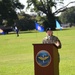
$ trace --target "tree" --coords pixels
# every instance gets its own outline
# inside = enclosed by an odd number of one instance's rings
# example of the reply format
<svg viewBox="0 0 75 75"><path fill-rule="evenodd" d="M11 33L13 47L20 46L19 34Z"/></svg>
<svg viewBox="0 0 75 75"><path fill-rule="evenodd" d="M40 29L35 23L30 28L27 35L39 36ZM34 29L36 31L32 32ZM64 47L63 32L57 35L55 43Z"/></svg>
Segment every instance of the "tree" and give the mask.
<svg viewBox="0 0 75 75"><path fill-rule="evenodd" d="M14 20L18 19L16 10L19 9L23 9L24 8L24 4L23 6L19 1L20 0L4 0L0 1L0 21L2 25L3 20L7 20L7 24L10 25L12 25L14 22Z"/></svg>
<svg viewBox="0 0 75 75"><path fill-rule="evenodd" d="M67 11L62 12L60 16L60 19L62 23L75 23L75 7L71 7L67 9L65 10Z"/></svg>
<svg viewBox="0 0 75 75"><path fill-rule="evenodd" d="M16 25L19 29L19 30L23 31L27 30L31 30L35 29L34 21L32 20L32 16L29 16L31 15L24 13L26 12L22 12L18 13L19 20L16 21Z"/></svg>
<svg viewBox="0 0 75 75"><path fill-rule="evenodd" d="M46 27L51 27L54 31L56 27L56 21L55 23L56 18L55 15L65 10L66 8L71 2L69 3L65 6L59 9L55 10L55 12L52 11L53 6L54 7L57 8L57 0L27 0L28 6L29 8L32 4L33 5L35 10L37 11L41 11L46 14L46 19L45 24L49 25ZM63 3L63 0L60 0L60 3Z"/></svg>

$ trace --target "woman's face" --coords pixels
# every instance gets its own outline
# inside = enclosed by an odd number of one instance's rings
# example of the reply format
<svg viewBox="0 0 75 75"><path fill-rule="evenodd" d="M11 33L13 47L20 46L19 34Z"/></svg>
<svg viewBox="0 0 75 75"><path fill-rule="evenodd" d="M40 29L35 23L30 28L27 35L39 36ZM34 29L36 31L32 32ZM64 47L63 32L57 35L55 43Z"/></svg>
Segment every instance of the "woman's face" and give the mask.
<svg viewBox="0 0 75 75"><path fill-rule="evenodd" d="M46 34L47 32L47 36L49 36L53 35L53 31L47 31Z"/></svg>

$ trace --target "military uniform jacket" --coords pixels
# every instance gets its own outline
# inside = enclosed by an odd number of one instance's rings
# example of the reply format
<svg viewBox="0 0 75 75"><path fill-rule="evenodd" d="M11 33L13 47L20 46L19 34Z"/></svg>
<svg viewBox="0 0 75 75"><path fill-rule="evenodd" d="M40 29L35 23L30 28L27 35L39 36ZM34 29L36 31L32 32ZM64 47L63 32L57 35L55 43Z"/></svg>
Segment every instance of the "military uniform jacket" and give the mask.
<svg viewBox="0 0 75 75"><path fill-rule="evenodd" d="M60 45L59 44L58 48L61 48L61 43L59 39L57 39L59 38L53 35L52 36L48 36L43 39L43 44L54 44L58 41Z"/></svg>

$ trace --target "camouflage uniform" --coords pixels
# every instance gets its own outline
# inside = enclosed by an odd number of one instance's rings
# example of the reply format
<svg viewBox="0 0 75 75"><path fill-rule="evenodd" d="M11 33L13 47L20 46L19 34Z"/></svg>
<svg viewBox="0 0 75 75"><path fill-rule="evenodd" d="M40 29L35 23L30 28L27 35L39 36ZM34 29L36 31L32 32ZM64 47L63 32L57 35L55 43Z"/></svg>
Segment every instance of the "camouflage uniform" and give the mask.
<svg viewBox="0 0 75 75"><path fill-rule="evenodd" d="M54 44L58 41L60 45L57 47L58 49L61 48L61 43L59 39L57 39L59 38L53 35L52 36L48 36L43 39L43 44ZM59 61L60 63L60 56L58 52Z"/></svg>
<svg viewBox="0 0 75 75"><path fill-rule="evenodd" d="M58 41L60 45L59 44L58 48L61 48L61 43L59 39L57 39L59 38L53 35L52 36L48 36L43 39L43 44L54 44Z"/></svg>

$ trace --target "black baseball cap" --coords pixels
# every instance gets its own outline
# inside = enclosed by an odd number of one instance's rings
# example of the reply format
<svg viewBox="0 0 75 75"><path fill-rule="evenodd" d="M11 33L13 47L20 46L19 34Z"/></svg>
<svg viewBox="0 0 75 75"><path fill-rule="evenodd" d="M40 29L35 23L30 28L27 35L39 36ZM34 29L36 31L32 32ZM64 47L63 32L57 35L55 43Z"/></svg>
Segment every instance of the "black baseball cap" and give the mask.
<svg viewBox="0 0 75 75"><path fill-rule="evenodd" d="M51 28L47 28L46 31L47 32L48 31L52 31L52 29Z"/></svg>

